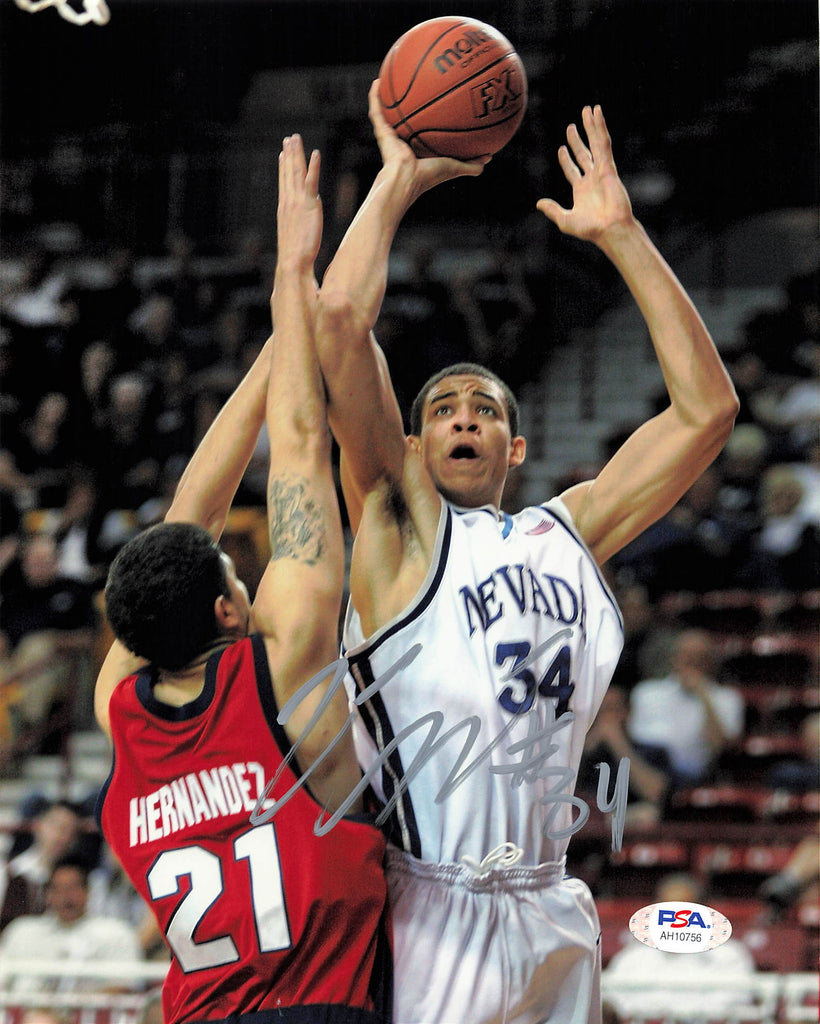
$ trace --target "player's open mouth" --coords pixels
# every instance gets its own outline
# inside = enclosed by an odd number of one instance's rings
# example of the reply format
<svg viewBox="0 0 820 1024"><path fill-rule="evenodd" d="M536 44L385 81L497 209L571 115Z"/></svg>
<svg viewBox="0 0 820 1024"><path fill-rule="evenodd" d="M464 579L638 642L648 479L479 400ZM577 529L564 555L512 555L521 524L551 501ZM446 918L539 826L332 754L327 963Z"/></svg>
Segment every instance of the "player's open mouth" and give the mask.
<svg viewBox="0 0 820 1024"><path fill-rule="evenodd" d="M452 459L466 459L470 460L479 458L477 452L468 445L459 445L451 452L449 457Z"/></svg>

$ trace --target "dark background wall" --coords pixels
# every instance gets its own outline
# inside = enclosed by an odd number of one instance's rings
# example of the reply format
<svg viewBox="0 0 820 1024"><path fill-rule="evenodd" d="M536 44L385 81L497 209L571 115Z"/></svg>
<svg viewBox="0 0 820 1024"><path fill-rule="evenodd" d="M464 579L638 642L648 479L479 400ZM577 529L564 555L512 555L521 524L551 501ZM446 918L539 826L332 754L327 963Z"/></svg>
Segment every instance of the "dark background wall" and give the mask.
<svg viewBox="0 0 820 1024"><path fill-rule="evenodd" d="M37 219L82 219L85 233L103 240L113 233L149 248L160 243L169 215L201 242L214 244L260 210L259 161L269 162L283 131L301 130L310 144L326 148L328 176L353 158L366 167L376 159L366 118L366 86L393 40L418 20L455 11L491 22L515 41L530 74L531 109L519 136L470 191L443 192L425 205L422 216L469 221L482 206L512 220L526 216L542 193L565 197L555 155L566 125L586 102L602 102L607 113L622 174L662 173L674 186L661 215L717 228L751 212L812 204L817 199L817 8L813 0L584 0L446 3L381 0L295 0L110 0L111 20L106 27L70 25L49 9L34 16L0 0L0 143L2 147L4 240L7 246Z"/></svg>

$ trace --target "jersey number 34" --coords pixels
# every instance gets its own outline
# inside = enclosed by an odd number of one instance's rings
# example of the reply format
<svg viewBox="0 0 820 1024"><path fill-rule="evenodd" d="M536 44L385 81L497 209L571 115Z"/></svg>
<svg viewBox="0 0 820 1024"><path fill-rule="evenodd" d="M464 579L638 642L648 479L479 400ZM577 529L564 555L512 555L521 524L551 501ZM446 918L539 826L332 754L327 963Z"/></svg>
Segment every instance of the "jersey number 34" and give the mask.
<svg viewBox="0 0 820 1024"><path fill-rule="evenodd" d="M497 698L502 707L513 714L523 714L531 708L536 694L556 700L555 715L556 719L569 709L569 700L574 690L574 683L570 682L571 653L569 645L564 645L558 650L539 682L529 667L531 660L531 644L527 641L497 643L495 650L495 662L497 666L503 666L512 659L512 665L503 680L510 682Z"/></svg>

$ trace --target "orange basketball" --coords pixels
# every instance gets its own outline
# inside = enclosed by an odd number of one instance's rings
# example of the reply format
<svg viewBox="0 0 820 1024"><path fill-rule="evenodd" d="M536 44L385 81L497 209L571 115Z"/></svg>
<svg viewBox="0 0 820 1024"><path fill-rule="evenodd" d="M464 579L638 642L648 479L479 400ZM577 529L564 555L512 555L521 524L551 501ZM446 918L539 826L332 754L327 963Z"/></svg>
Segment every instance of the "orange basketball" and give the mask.
<svg viewBox="0 0 820 1024"><path fill-rule="evenodd" d="M379 96L387 121L419 156L446 156L467 160L496 153L509 141L521 123L527 104L527 79L521 60L508 40L491 26L472 19L460 17L439 17L420 23L400 37L387 54L380 69Z"/></svg>

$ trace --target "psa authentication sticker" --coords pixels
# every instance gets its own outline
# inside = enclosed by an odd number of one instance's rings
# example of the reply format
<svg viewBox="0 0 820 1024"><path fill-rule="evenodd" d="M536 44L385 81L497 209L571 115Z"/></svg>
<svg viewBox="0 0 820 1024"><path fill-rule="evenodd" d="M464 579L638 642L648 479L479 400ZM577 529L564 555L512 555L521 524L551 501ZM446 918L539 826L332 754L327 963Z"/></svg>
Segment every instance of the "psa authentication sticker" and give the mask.
<svg viewBox="0 0 820 1024"><path fill-rule="evenodd" d="M700 904L683 902L661 902L639 909L630 919L629 928L634 937L649 946L662 951L687 953L705 951L721 945L731 936L732 928L727 918L716 910Z"/></svg>

